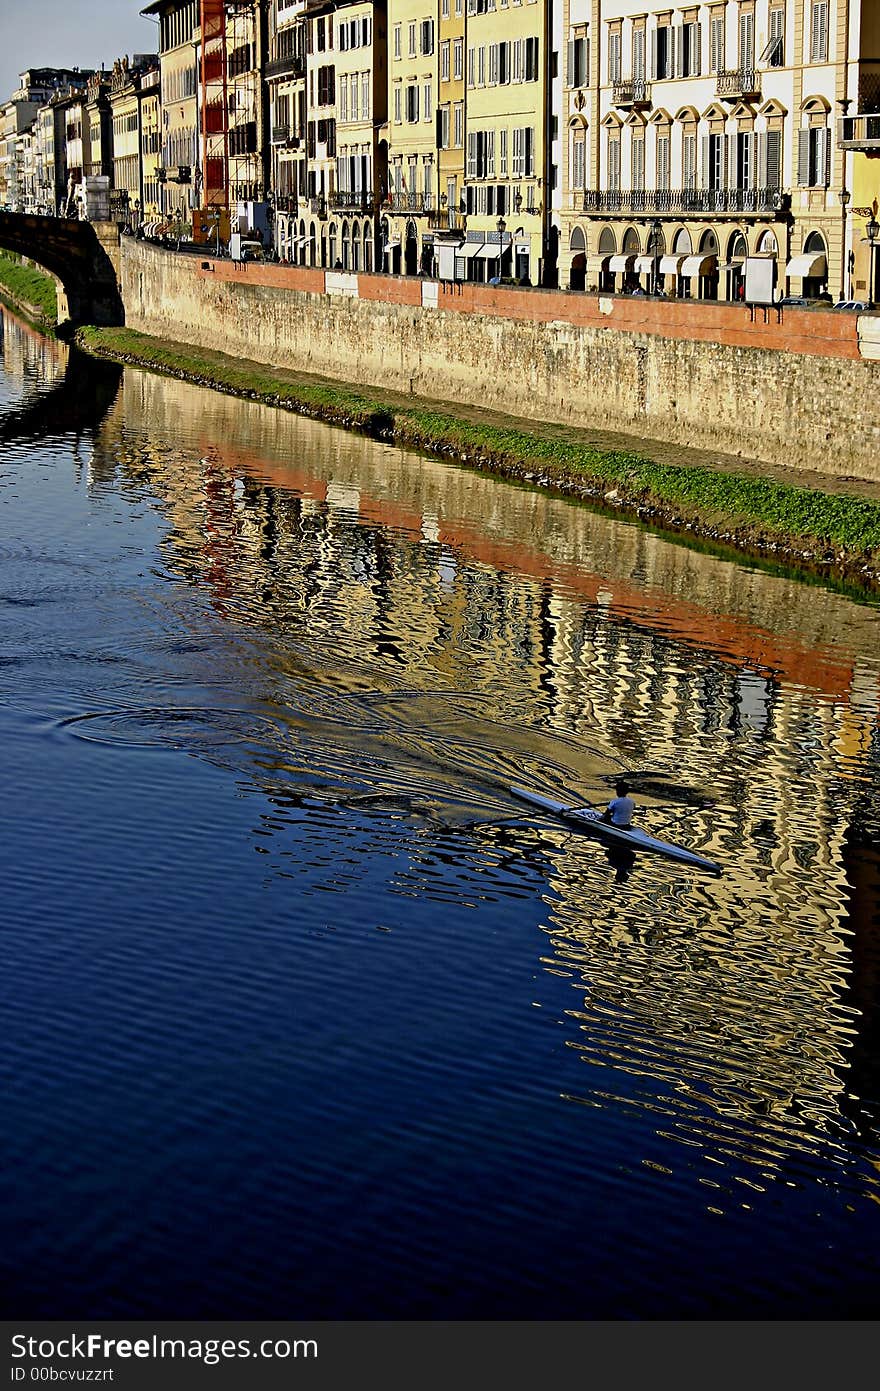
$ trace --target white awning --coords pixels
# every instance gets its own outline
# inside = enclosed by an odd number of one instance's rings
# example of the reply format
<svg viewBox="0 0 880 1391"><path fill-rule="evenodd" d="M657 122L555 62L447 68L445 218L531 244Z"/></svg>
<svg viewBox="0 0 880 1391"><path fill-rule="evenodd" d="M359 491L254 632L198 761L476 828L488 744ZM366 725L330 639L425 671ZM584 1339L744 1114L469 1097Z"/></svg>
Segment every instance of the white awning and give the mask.
<svg viewBox="0 0 880 1391"><path fill-rule="evenodd" d="M491 259L497 260L505 253L506 249L496 244L485 244L479 248L476 254L476 258Z"/></svg>
<svg viewBox="0 0 880 1391"><path fill-rule="evenodd" d="M743 260L733 260L723 264L718 267L719 271L729 271L742 269Z"/></svg>
<svg viewBox="0 0 880 1391"><path fill-rule="evenodd" d="M385 252L396 249L400 248L400 239L394 240L385 243L384 248Z"/></svg>
<svg viewBox="0 0 880 1391"><path fill-rule="evenodd" d="M465 243L456 254L457 256L465 259L469 259L482 254L484 243L477 243Z"/></svg>
<svg viewBox="0 0 880 1391"><path fill-rule="evenodd" d="M684 278L712 274L717 266L717 258L715 254L700 254L686 257L678 273Z"/></svg>
<svg viewBox="0 0 880 1391"><path fill-rule="evenodd" d="M297 238L296 245L299 246L306 246L309 242L310 238L305 236Z"/></svg>
<svg viewBox="0 0 880 1391"><path fill-rule="evenodd" d="M609 269L612 273L625 272L632 270L636 257L635 253L613 255L610 260Z"/></svg>
<svg viewBox="0 0 880 1391"><path fill-rule="evenodd" d="M669 274L673 274L677 275L682 264L688 257L683 254L662 255L659 265L659 273L664 275Z"/></svg>
<svg viewBox="0 0 880 1391"><path fill-rule="evenodd" d="M823 278L826 273L826 257L824 253L810 253L797 256L788 262L785 272L786 277Z"/></svg>
<svg viewBox="0 0 880 1391"><path fill-rule="evenodd" d="M586 257L586 270L593 273L603 273L607 272L610 259L610 253L604 254L591 254Z"/></svg>
<svg viewBox="0 0 880 1391"><path fill-rule="evenodd" d="M636 259L634 269L639 273L652 273L654 268L655 261L655 257L648 255L639 255Z"/></svg>

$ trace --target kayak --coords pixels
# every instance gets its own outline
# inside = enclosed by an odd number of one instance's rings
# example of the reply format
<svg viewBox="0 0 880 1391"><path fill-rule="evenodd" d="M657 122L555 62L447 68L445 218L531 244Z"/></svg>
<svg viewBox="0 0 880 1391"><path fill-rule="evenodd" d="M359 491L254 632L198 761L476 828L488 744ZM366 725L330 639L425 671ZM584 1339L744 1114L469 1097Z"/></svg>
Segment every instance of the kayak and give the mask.
<svg viewBox="0 0 880 1391"><path fill-rule="evenodd" d="M510 791L513 795L545 811L556 815L589 833L596 835L608 843L627 848L632 851L644 851L656 853L679 862L717 874L722 873L720 865L684 847L659 839L636 827L626 829L601 820L602 813L594 807L568 805L531 791L511 786Z"/></svg>

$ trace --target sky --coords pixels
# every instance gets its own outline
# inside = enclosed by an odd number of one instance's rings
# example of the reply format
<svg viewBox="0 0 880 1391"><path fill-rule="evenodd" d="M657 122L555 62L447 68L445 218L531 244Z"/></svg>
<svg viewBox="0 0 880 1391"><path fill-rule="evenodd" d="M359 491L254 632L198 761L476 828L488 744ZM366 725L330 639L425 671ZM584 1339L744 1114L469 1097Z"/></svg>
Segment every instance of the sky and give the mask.
<svg viewBox="0 0 880 1391"><path fill-rule="evenodd" d="M108 69L117 57L158 51L157 24L138 13L149 0L0 0L0 101L8 99L19 84L18 74L28 68L63 67L100 68L102 62Z"/></svg>

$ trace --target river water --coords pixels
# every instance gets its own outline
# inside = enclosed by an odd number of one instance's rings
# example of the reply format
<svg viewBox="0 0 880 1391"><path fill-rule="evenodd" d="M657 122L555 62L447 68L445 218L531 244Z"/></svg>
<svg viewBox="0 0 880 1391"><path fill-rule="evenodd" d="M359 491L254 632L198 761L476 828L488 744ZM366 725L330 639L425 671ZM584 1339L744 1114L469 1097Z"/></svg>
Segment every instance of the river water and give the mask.
<svg viewBox="0 0 880 1391"><path fill-rule="evenodd" d="M258 405L141 372L87 362L4 315L0 385L0 731L4 753L2 1088L7 1157L0 1178L4 1304L14 1317L570 1319L875 1317L880 1279L880 730L880 607L866 600L701 553L572 503ZM603 804L621 770L636 776L639 824L721 862L717 879L653 856L623 860L513 800L510 784Z"/></svg>

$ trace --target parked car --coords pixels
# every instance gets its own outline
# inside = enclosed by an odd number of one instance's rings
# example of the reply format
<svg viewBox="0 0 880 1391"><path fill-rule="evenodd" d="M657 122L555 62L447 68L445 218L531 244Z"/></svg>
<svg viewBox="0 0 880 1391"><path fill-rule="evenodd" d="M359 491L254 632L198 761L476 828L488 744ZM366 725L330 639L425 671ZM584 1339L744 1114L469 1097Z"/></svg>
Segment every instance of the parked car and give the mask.
<svg viewBox="0 0 880 1391"><path fill-rule="evenodd" d="M786 296L777 301L778 306L791 307L811 307L816 304L816 301L800 296Z"/></svg>
<svg viewBox="0 0 880 1391"><path fill-rule="evenodd" d="M874 306L871 302L859 300L840 300L834 306L835 309L840 309L858 312L864 312L872 310Z"/></svg>

